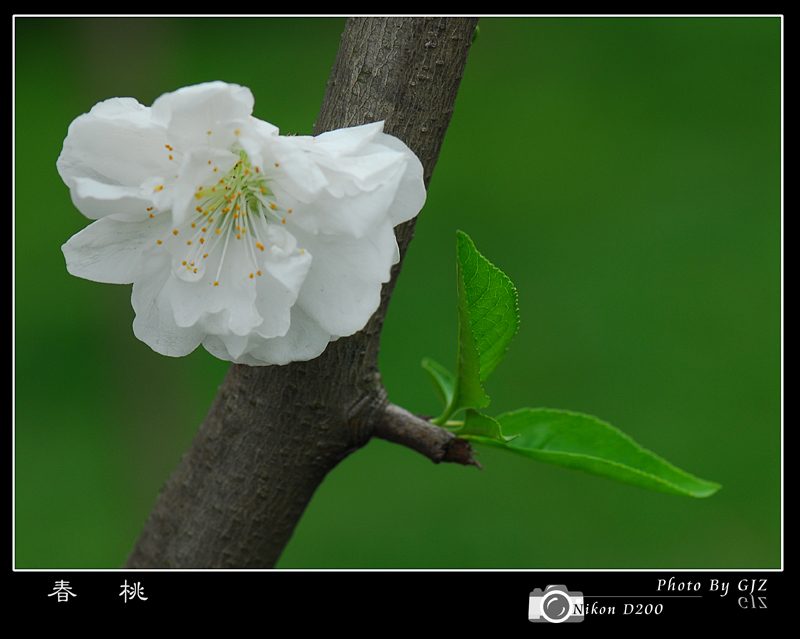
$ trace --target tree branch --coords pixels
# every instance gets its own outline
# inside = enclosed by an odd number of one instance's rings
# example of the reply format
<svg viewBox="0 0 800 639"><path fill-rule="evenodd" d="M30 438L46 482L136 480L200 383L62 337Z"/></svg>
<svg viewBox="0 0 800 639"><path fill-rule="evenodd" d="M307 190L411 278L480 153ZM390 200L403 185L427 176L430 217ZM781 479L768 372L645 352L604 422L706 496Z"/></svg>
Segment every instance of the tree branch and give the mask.
<svg viewBox="0 0 800 639"><path fill-rule="evenodd" d="M310 361L267 367L231 366L191 446L164 487L127 562L127 568L264 568L275 564L313 494L329 470L375 435L409 446L433 459L474 465L467 443L388 402L377 366L380 333L391 294L415 225L413 220L395 229L402 258L382 292L382 303L366 327L356 335L333 342L320 357ZM314 133L385 119L385 131L402 139L420 158L428 185L450 120L477 19L460 18L368 18L347 21Z"/></svg>
<svg viewBox="0 0 800 639"><path fill-rule="evenodd" d="M391 442L404 445L431 459L434 463L449 462L475 466L482 469L481 465L473 458L471 448L466 441L455 436L452 432L432 424L428 421L411 413L399 406L388 404L383 412L378 416L373 435Z"/></svg>

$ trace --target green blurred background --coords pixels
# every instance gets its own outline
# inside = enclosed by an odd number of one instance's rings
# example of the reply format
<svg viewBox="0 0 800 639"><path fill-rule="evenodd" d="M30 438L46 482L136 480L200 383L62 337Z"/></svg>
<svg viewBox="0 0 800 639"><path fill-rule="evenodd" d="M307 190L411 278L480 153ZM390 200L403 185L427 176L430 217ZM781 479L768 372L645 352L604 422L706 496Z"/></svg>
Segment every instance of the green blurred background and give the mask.
<svg viewBox="0 0 800 639"><path fill-rule="evenodd" d="M781 565L781 21L777 18L484 18L469 60L454 115L388 316L382 342L381 368L391 400L415 412L433 414L440 408L419 363L427 355L451 367L456 355L455 230L467 231L481 252L506 272L518 288L522 327L505 360L489 381L490 415L524 406L563 408L595 414L685 470L724 485L718 494L704 501L656 493L482 449L483 470L436 464L404 448L376 440L334 469L316 494L278 566L284 568L775 568ZM163 482L186 449L228 366L201 350L183 359L162 358L132 336L130 287L91 283L68 275L59 246L88 223L74 208L54 166L70 121L107 97L132 96L145 104L178 87L218 78L252 87L256 115L290 133L311 133L345 18L108 18L17 18L15 25L15 566L19 568L114 568L123 564Z"/></svg>

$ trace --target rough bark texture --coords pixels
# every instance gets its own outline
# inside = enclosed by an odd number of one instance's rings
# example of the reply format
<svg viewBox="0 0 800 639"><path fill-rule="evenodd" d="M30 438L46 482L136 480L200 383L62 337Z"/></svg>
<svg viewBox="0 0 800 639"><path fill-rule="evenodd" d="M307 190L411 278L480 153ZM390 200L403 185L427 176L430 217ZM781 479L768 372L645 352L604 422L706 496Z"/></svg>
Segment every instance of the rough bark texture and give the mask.
<svg viewBox="0 0 800 639"><path fill-rule="evenodd" d="M128 568L266 568L275 564L313 494L328 472L375 435L406 445L434 460L477 465L464 441L388 403L377 367L380 332L400 265L396 265L391 281L384 286L382 304L363 331L335 342L317 359L278 367L231 366L208 413L188 451L164 487L127 562ZM314 133L385 119L385 131L402 139L422 160L427 187L449 122L477 20L464 18L373 18L348 20ZM413 220L395 229L402 256L413 234Z"/></svg>

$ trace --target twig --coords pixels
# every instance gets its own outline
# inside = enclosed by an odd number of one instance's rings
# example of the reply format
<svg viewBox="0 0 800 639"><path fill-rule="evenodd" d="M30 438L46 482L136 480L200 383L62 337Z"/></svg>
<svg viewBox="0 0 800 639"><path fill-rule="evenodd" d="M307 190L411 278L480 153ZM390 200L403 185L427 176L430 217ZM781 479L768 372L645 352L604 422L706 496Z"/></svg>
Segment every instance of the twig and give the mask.
<svg viewBox="0 0 800 639"><path fill-rule="evenodd" d="M473 466L483 469L479 462L473 457L473 451L468 441L459 438L451 432L407 411L403 408L389 403L375 426L374 436L408 447L431 459L434 463L447 462Z"/></svg>

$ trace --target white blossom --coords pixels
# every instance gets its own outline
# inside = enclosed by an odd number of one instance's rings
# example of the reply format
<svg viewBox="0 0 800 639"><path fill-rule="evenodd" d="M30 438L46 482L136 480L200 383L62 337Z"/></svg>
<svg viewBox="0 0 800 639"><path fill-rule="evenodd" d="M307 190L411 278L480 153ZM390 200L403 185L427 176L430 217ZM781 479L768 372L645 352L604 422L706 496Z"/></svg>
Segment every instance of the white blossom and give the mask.
<svg viewBox="0 0 800 639"><path fill-rule="evenodd" d="M316 136L280 136L277 127L251 116L254 102L249 88L215 81L168 92L147 108L131 98L113 98L100 103L71 123L57 166L76 207L93 222L62 246L69 272L92 281L133 285L134 334L160 354L184 356L201 344L220 359L252 365L280 364L317 357L331 341L361 330L379 305L381 288L400 256L392 228L418 214L426 198L420 161L401 141L383 132L383 122L336 130Z"/></svg>

